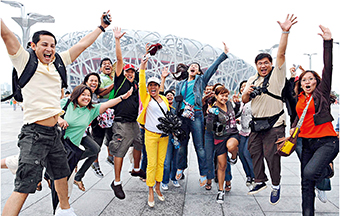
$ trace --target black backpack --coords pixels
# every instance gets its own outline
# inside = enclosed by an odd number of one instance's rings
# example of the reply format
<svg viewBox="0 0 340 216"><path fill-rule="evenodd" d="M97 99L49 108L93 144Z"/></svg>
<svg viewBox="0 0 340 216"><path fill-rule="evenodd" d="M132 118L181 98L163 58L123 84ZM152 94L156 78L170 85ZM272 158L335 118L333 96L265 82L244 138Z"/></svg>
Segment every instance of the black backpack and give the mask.
<svg viewBox="0 0 340 216"><path fill-rule="evenodd" d="M1 98L1 102L5 101L12 98L13 96L16 101L21 102L23 101L21 90L30 80L34 74L37 68L38 64L38 59L35 53L35 51L30 48L26 51L28 51L30 55L29 60L24 69L20 77L18 79L18 75L17 72L15 68L13 68L12 75L12 91L13 93L9 96L2 99ZM67 88L67 82L66 69L64 64L59 54L55 52L55 59L54 64L62 80L62 88Z"/></svg>

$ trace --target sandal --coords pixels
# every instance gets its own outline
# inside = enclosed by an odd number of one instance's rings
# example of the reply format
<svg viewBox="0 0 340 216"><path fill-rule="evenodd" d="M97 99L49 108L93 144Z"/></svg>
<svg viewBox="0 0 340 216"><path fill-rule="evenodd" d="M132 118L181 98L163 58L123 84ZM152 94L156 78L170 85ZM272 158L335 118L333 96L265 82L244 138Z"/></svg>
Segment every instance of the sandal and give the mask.
<svg viewBox="0 0 340 216"><path fill-rule="evenodd" d="M74 184L78 186L78 187L81 191L85 191L85 189L84 185L82 181L78 181L74 180Z"/></svg>
<svg viewBox="0 0 340 216"><path fill-rule="evenodd" d="M331 173L330 174L327 178L332 178L334 175L334 165L333 160L329 165L331 169Z"/></svg>
<svg viewBox="0 0 340 216"><path fill-rule="evenodd" d="M204 187L207 183L207 177L205 176L201 176L199 180L200 187Z"/></svg>
<svg viewBox="0 0 340 216"><path fill-rule="evenodd" d="M230 192L231 190L231 181L226 181L225 190L225 192Z"/></svg>
<svg viewBox="0 0 340 216"><path fill-rule="evenodd" d="M212 188L212 183L210 182L209 184L208 182L205 186L206 191L207 190L211 190Z"/></svg>
<svg viewBox="0 0 340 216"><path fill-rule="evenodd" d="M182 179L183 171L183 170L178 169L176 172L176 174L175 179L178 180Z"/></svg>
<svg viewBox="0 0 340 216"><path fill-rule="evenodd" d="M44 178L47 182L48 184L48 186L51 190L51 180L45 177Z"/></svg>

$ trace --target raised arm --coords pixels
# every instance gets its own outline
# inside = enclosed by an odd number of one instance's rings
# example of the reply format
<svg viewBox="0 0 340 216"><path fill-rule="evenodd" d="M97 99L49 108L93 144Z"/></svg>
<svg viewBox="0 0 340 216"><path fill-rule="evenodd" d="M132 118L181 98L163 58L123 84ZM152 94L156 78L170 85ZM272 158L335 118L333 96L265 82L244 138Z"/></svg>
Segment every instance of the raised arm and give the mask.
<svg viewBox="0 0 340 216"><path fill-rule="evenodd" d="M161 78L161 82L159 91L164 93L165 80L166 78L170 73L168 70L168 68L164 67L162 71Z"/></svg>
<svg viewBox="0 0 340 216"><path fill-rule="evenodd" d="M122 53L121 49L120 40L124 35L127 32L121 33L121 28L115 27L113 30L115 38L115 42L116 48L115 46L117 62L116 71L116 75L117 77L120 76L123 69L123 60Z"/></svg>
<svg viewBox="0 0 340 216"><path fill-rule="evenodd" d="M224 60L228 58L227 54L229 51L229 49L223 41L224 49L224 51L215 61L208 69L204 74L203 76L203 80L205 84L206 85L207 85L210 79L214 74L216 71L218 67Z"/></svg>
<svg viewBox="0 0 340 216"><path fill-rule="evenodd" d="M147 66L148 58L149 57L144 58L144 57L146 54L142 57L139 73L139 90L140 100L143 102L145 102L146 98L148 93L147 94L146 83L146 77L145 70ZM143 107L145 107L148 105L144 104L143 103Z"/></svg>
<svg viewBox="0 0 340 216"><path fill-rule="evenodd" d="M9 55L15 55L18 51L20 47L20 44L18 40L14 34L5 24L1 18L1 36L5 44L7 51Z"/></svg>
<svg viewBox="0 0 340 216"><path fill-rule="evenodd" d="M116 105L122 101L127 99L132 94L133 90L132 86L131 89L127 92L125 94L113 99L106 101L108 102L101 103L99 113L100 111L100 114L104 113L107 109Z"/></svg>
<svg viewBox="0 0 340 216"><path fill-rule="evenodd" d="M320 26L322 33L317 33L323 38L324 42L323 45L324 49L323 54L324 67L322 73L322 78L319 89L321 89L324 96L329 98L330 90L331 92L332 78L332 57L333 43L331 31L327 28L321 25Z"/></svg>
<svg viewBox="0 0 340 216"><path fill-rule="evenodd" d="M286 18L285 22L281 23L280 21L277 21L280 26L282 30L281 38L280 41L277 54L277 64L280 68L282 66L285 61L285 54L288 40L288 36L290 32L290 28L293 27L291 26L297 23L297 21L295 21L297 17L296 16L295 18L293 13L289 18L289 13Z"/></svg>
<svg viewBox="0 0 340 216"><path fill-rule="evenodd" d="M98 26L95 30L88 34L84 37L76 44L70 48L69 53L70 51L71 60L72 62L87 48L91 45L93 44L93 43L98 37L102 32L102 31ZM108 27L110 25L105 24L103 20L103 19L106 14L109 14L109 11L101 16L101 25L104 29ZM111 19L111 15L110 17L110 21L112 21Z"/></svg>

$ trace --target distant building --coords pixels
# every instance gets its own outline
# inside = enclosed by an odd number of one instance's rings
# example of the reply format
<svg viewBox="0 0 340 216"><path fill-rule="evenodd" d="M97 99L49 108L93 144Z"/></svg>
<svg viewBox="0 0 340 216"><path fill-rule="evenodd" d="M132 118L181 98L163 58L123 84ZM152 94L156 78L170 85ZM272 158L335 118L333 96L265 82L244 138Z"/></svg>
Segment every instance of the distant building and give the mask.
<svg viewBox="0 0 340 216"><path fill-rule="evenodd" d="M160 76L163 67L169 67L170 71L174 71L176 67L179 63L189 64L193 62L199 62L204 72L216 59L223 51L222 49L217 49L207 44L203 44L197 41L185 38L181 38L171 35L162 36L156 32L126 30L126 34L121 38L121 45L124 62L135 65L137 68L140 65L141 57L145 52L145 47L146 43L154 44L159 42L163 47L156 55L149 58L149 62L147 70L147 76ZM115 39L112 31L108 31L103 34L87 49L80 55L74 63L67 67L69 78L68 80L70 88L73 88L81 83L85 75L91 72L99 72L99 68L100 60L105 57L110 57L114 63L115 59ZM209 82L213 84L217 82L223 83L230 91L237 91L240 81L246 80L257 72L254 68L243 60L229 53L231 57L220 65L219 69ZM82 32L72 32L65 35L58 39L57 51L60 52L68 49L78 42L82 38L90 32L84 31ZM174 88L176 84L176 80L170 75L166 80L165 89Z"/></svg>
<svg viewBox="0 0 340 216"><path fill-rule="evenodd" d="M1 83L0 85L1 93L8 91L11 91L11 85L6 82L5 83Z"/></svg>

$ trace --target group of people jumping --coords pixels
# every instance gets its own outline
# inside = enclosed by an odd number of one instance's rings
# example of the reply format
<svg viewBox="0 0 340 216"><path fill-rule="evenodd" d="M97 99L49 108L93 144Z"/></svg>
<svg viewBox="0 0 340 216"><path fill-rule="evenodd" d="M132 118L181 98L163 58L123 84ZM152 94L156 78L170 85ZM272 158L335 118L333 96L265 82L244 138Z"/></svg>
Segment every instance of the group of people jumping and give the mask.
<svg viewBox="0 0 340 216"><path fill-rule="evenodd" d="M16 175L14 191L4 206L3 215L18 215L29 193L34 193L41 186L43 168L46 168L46 180L53 181L60 203L55 215L76 215L68 203L70 196L68 182L77 185L80 190L86 191L83 179L87 171L91 168L99 178L103 177L98 160L98 154L103 143L108 147L107 162L113 167L114 177L111 186L117 199L124 199L126 195L122 186L121 176L123 161L126 154L131 155L133 166L130 171L132 176L140 177L148 187L148 204L151 208L155 206L154 193L161 202L167 200L162 192L169 189L168 185L170 180L175 187L180 187L180 180L185 178L185 171L188 167L188 143L191 135L197 157L199 170L198 185L211 191L213 179L218 182L217 203L224 203L225 192L231 191L231 165L235 164L239 158L244 169L247 186L251 187L248 194L253 195L267 188L264 159L269 169L272 186L269 202L274 205L280 201L281 157L277 153L277 139L285 136L286 118L283 110L284 104L281 94L286 84L286 68L285 55L290 28L297 23L295 15L288 15L284 22L278 22L282 32L275 65L270 54L262 53L256 56L255 62L257 73L245 81L240 82L239 93L231 96L227 87L220 83L211 84L210 80L222 62L228 59L229 50L224 42L224 51L206 71L202 70L200 64L195 62L177 67L184 75L179 76L176 88L164 91L165 80L170 73L166 67L162 70L160 78L146 75L151 47L147 43L145 53L140 60L141 64L138 69L133 65L124 63L120 44L120 40L125 34L118 27L113 28L115 42L116 62L108 58L101 59L99 74L95 72L87 74L82 84L74 88L70 96L62 99L60 77L54 64L57 41L53 34L47 31L39 31L33 35L31 47L38 59L36 71L26 86L22 89L24 113L24 123L19 136L18 146L20 150L20 155L13 160ZM302 142L301 162L302 196L302 215L314 215L315 188L324 178L331 178L334 174L334 166L332 162L339 152L339 138L332 125L333 118L330 112L330 96L332 76L332 38L330 30L320 25L320 35L324 41L324 69L321 77L314 71L303 71L290 89L295 101L294 108L297 114L291 125L291 134L308 103L308 107L299 136ZM16 37L1 20L1 35L13 65L20 75L30 63L29 53L20 44ZM108 12L102 15L100 26L83 38L70 49L59 54L65 67L70 64L105 31L109 25L103 17L111 19ZM85 159L81 166L70 165L64 147L67 143L81 152L80 160ZM182 132L181 137L175 132L169 132L160 126L170 116L175 116ZM5 161L5 166L11 169L12 165Z"/></svg>

